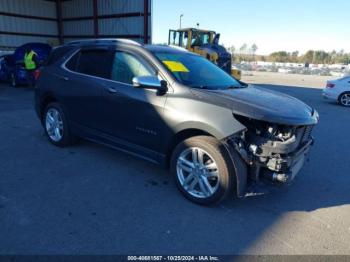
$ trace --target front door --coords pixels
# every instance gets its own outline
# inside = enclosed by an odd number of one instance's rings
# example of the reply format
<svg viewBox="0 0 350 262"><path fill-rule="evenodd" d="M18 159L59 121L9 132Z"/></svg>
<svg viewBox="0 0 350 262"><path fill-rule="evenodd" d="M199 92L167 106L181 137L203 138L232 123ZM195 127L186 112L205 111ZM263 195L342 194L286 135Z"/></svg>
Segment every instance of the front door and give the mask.
<svg viewBox="0 0 350 262"><path fill-rule="evenodd" d="M111 76L111 80L108 84L104 91L103 114L104 125L107 132L115 137L120 139L131 146L141 147L153 150L157 150L162 139L162 132L166 125L163 120L163 110L166 98L166 95L158 96L155 90L145 89L132 86L132 78L140 76L147 76L156 75L156 70L151 66L141 57L133 53L121 51L116 51L114 57Z"/></svg>

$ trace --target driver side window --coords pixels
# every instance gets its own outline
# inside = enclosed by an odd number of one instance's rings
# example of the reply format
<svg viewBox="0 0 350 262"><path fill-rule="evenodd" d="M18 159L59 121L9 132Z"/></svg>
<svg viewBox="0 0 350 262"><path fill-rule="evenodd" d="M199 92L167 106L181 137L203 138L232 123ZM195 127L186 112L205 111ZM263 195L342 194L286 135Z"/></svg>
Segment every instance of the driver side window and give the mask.
<svg viewBox="0 0 350 262"><path fill-rule="evenodd" d="M150 67L147 63L136 57L128 53L124 52L117 51L115 54L114 60L112 68L111 79L120 82L127 84L132 84L132 80L134 77L145 76L156 76L156 73L154 69Z"/></svg>

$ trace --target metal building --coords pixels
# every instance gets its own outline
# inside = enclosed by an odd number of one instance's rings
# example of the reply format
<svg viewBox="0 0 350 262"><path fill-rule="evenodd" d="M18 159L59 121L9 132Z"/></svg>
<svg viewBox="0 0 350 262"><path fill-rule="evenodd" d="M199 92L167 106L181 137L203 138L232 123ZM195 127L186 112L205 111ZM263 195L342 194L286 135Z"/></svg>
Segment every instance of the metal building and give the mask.
<svg viewBox="0 0 350 262"><path fill-rule="evenodd" d="M72 40L87 38L126 38L146 43L151 41L151 26L152 0L0 0L0 49L11 49L28 42L43 42L57 45Z"/></svg>

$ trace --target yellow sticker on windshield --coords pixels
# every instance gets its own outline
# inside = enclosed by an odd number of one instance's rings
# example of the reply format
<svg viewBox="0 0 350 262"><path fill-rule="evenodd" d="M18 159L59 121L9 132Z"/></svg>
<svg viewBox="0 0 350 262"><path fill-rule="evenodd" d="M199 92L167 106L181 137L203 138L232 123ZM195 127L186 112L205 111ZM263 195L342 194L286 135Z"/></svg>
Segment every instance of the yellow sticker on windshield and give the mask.
<svg viewBox="0 0 350 262"><path fill-rule="evenodd" d="M164 64L173 72L184 72L188 73L189 71L181 62L175 61L163 61Z"/></svg>

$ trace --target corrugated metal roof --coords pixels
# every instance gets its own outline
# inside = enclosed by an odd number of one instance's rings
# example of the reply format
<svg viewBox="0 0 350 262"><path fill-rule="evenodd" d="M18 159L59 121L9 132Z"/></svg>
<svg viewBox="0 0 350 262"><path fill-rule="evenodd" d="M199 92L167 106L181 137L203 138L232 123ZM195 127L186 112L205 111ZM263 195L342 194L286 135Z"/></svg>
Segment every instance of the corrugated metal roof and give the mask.
<svg viewBox="0 0 350 262"><path fill-rule="evenodd" d="M116 0L118 1L112 0L99 0L98 3L98 14L101 15L105 15L123 13L143 12L144 8L144 1L142 0Z"/></svg>
<svg viewBox="0 0 350 262"><path fill-rule="evenodd" d="M84 20L80 21L67 21L63 22L63 30L65 35L93 35L94 33L93 20Z"/></svg>
<svg viewBox="0 0 350 262"><path fill-rule="evenodd" d="M56 6L54 2L47 1L29 0L1 0L0 10L4 12L15 13L27 15L39 16L52 18L56 18Z"/></svg>
<svg viewBox="0 0 350 262"><path fill-rule="evenodd" d="M144 0L97 0L98 8L98 15L108 15L115 14L132 13L136 13L138 12L143 13L144 9ZM63 18L68 18L86 16L93 16L93 1L81 0L74 0L72 1L67 1L62 3L62 9L63 7L62 14ZM149 1L149 11L151 7L151 1Z"/></svg>
<svg viewBox="0 0 350 262"><path fill-rule="evenodd" d="M58 44L58 39L56 38L44 38L40 37L24 36L4 35L0 35L0 46L15 47L19 46L25 43L34 42L40 42L52 44Z"/></svg>
<svg viewBox="0 0 350 262"><path fill-rule="evenodd" d="M99 21L99 30L100 34L104 35L123 34L138 34L142 35L143 33L143 17L130 17L128 18L104 19Z"/></svg>
<svg viewBox="0 0 350 262"><path fill-rule="evenodd" d="M34 16L33 18L15 17L4 15L0 17L0 31L15 33L53 35L58 35L58 25L56 21L34 19L35 16L56 19L56 5L54 1L34 0L0 0L0 12L19 14L20 15ZM128 17L99 19L98 26L99 34L104 36L113 35L138 35L142 36L144 32L144 19L141 15L140 17ZM98 0L98 15L107 15L131 13L144 13L144 0ZM93 0L72 0L62 2L62 18L87 17L93 17ZM63 21L63 34L76 36L83 35L85 36L94 34L94 28L93 20ZM17 46L29 41L36 41L43 42L52 41L57 42L57 38L53 37L14 35L4 34L0 36L0 46ZM149 19L149 35L151 35L151 19ZM149 0L149 9L151 13L152 0ZM143 41L142 37L133 40Z"/></svg>
<svg viewBox="0 0 350 262"><path fill-rule="evenodd" d="M27 32L31 33L52 34L57 34L57 24L55 21L51 21L37 20L26 18L22 18L6 16L2 16L0 20L0 31L22 32L26 33Z"/></svg>
<svg viewBox="0 0 350 262"><path fill-rule="evenodd" d="M67 18L85 16L92 16L93 14L93 1L81 0L74 0L72 1L68 1L62 2L62 16L63 18Z"/></svg>

